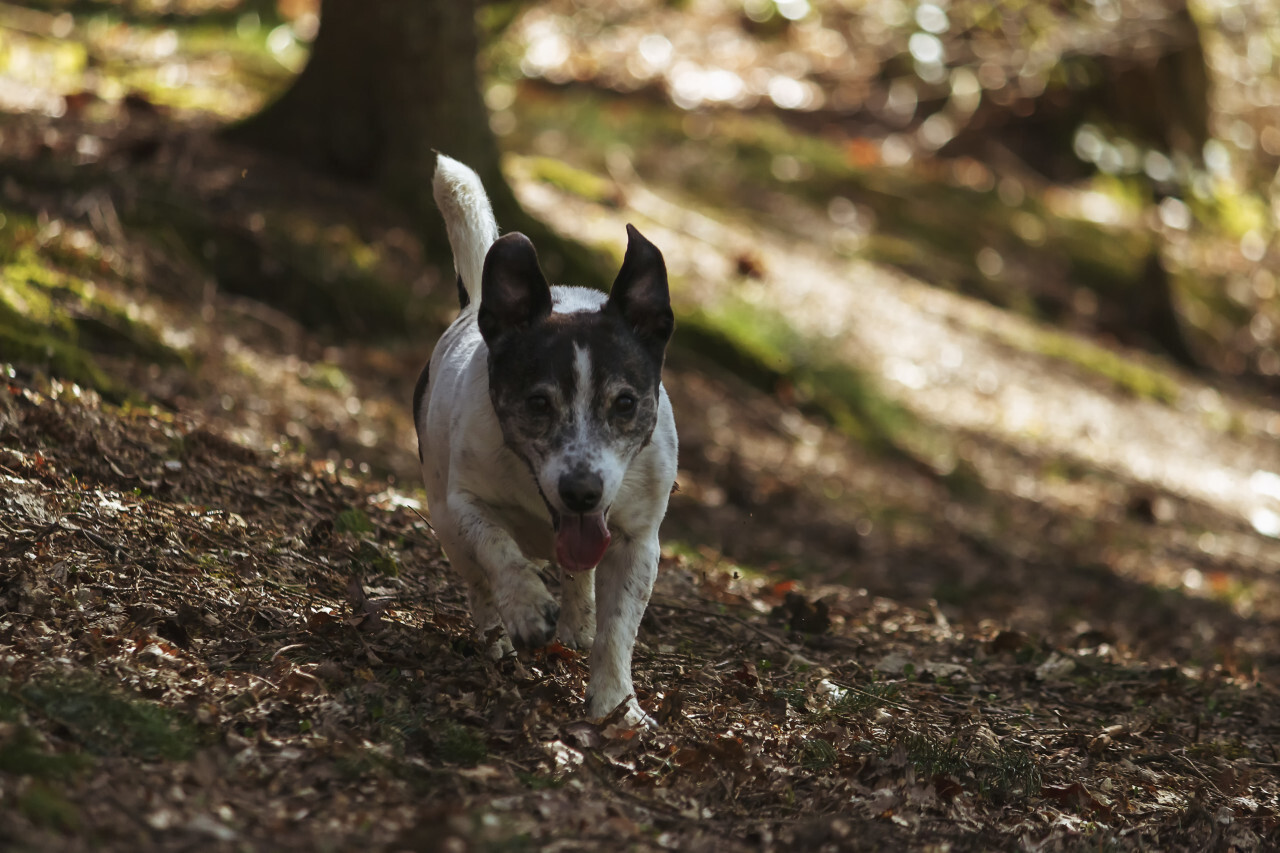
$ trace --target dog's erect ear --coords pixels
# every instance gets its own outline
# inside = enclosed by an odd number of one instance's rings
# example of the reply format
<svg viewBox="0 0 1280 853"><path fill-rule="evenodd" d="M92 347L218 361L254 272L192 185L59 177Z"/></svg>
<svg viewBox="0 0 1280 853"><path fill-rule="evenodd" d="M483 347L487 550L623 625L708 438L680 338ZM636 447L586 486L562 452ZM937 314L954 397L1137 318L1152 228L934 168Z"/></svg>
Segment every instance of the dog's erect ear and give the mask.
<svg viewBox="0 0 1280 853"><path fill-rule="evenodd" d="M619 314L633 330L641 342L661 364L665 348L674 330L674 316L671 308L666 267L660 251L629 223L627 229L629 240L623 263L611 290L605 309Z"/></svg>
<svg viewBox="0 0 1280 853"><path fill-rule="evenodd" d="M516 231L498 238L488 250L483 267L481 297L477 320L482 337L491 346L496 339L506 332L526 327L550 315L552 304L550 288L540 268L536 252L528 238Z"/></svg>

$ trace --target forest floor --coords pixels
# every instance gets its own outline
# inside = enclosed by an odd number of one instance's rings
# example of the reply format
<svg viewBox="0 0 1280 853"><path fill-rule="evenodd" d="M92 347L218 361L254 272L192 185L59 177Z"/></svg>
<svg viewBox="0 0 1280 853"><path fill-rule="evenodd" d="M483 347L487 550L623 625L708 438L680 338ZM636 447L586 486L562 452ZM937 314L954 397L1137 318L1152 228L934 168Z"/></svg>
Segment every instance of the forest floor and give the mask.
<svg viewBox="0 0 1280 853"><path fill-rule="evenodd" d="M425 262L405 223L371 196L220 142L206 113L130 101L70 100L65 115L6 115L0 169L0 329L38 347L9 355L0 402L0 846L16 850L475 850L1274 849L1280 820L1280 418L1273 400L1243 384L1187 373L1151 356L1063 332L832 247L843 238L824 208L770 196L771 217L689 196L682 183L647 182L616 152L606 169L533 131L512 134L509 173L525 206L560 231L618 254L628 220L662 248L671 269L680 325L666 375L682 439L679 484L667 521L659 580L635 650L638 700L661 724L651 732L582 717L586 660L559 646L493 663L472 641L464 597L433 536L418 484L408 396L433 340L452 315L452 283ZM331 300L336 316L376 302L375 277L412 291L415 301L397 333L301 324L279 305ZM531 127L571 96L530 86L520 120ZM7 11L11 37L57 24ZM547 150L592 174L548 167ZM276 286L271 308L252 288Z"/></svg>

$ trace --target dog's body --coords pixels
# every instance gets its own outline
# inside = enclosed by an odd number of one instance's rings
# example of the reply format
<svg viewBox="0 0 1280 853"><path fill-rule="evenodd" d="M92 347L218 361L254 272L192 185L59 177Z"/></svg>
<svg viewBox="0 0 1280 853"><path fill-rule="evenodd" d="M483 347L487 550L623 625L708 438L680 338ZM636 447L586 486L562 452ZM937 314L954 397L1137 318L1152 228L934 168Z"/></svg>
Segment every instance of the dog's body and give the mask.
<svg viewBox="0 0 1280 853"><path fill-rule="evenodd" d="M475 172L440 155L434 183L435 198L446 220L463 310L438 343L415 391L414 412L432 523L450 561L467 583L477 634L499 656L517 646L538 647L557 635L565 644L592 650L587 712L601 718L627 700L630 720L652 724L634 700L631 673L632 648L656 576L659 553L658 530L676 474L677 440L671 406L660 381L665 346L674 328L662 255L630 225L627 254L610 295L581 287L547 286L530 241L514 232L499 239L491 207ZM563 604L558 608L538 575L538 561L555 561L561 570Z"/></svg>

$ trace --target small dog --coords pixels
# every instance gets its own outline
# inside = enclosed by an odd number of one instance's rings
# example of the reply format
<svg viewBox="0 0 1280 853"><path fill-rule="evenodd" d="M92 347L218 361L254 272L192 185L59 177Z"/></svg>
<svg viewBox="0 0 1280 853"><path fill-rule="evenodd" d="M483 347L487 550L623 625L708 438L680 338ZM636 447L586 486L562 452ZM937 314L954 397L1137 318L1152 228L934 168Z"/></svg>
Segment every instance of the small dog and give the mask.
<svg viewBox="0 0 1280 853"><path fill-rule="evenodd" d="M665 265L660 251L628 224L629 246L609 296L587 287L548 286L532 243L519 232L499 237L492 209L477 174L459 162L439 154L433 186L435 200L444 217L457 271L461 313L441 338L418 381L413 402L421 462L433 525L445 552L467 585L477 635L496 657L521 648L545 646L556 634L565 645L591 649L588 714L602 718L627 702L626 717L633 725L655 725L635 701L631 671L633 645L656 576L660 550L658 534L677 472L677 435L671 406L660 376L674 324ZM539 576L538 563L551 560L559 565L563 603L558 607Z"/></svg>

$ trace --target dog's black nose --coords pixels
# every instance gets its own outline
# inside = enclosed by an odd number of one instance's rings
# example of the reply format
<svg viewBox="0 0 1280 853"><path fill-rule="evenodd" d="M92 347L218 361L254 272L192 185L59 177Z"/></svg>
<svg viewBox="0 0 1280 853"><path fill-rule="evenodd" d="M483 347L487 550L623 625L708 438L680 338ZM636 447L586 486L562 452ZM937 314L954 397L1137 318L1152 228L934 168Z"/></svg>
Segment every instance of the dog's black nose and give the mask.
<svg viewBox="0 0 1280 853"><path fill-rule="evenodd" d="M601 499L603 484L599 475L589 471L579 471L562 475L559 482L559 492L562 502L569 511L577 513L586 513L596 509Z"/></svg>

